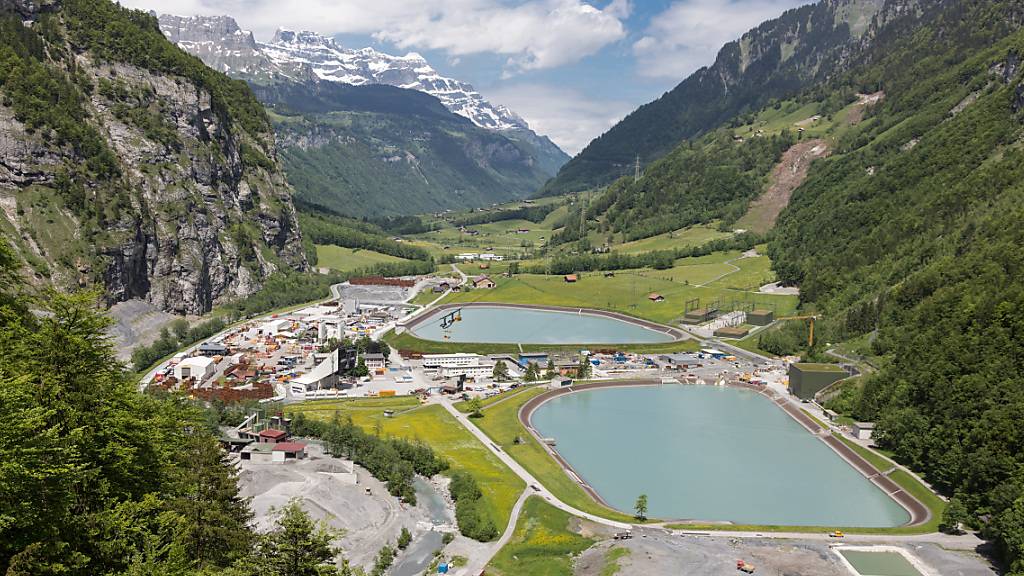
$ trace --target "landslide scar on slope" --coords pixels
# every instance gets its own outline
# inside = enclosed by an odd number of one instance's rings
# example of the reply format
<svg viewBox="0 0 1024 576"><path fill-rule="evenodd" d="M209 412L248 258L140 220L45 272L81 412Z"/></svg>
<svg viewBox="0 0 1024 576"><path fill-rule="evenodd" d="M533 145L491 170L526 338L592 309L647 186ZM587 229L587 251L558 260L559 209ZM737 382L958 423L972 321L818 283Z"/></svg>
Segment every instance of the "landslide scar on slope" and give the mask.
<svg viewBox="0 0 1024 576"><path fill-rule="evenodd" d="M784 153L781 160L772 170L770 186L755 200L750 205L746 214L736 223L735 227L763 234L772 228L782 210L787 206L793 191L805 181L811 164L816 159L826 157L830 152L828 144L824 139L813 139L796 143Z"/></svg>

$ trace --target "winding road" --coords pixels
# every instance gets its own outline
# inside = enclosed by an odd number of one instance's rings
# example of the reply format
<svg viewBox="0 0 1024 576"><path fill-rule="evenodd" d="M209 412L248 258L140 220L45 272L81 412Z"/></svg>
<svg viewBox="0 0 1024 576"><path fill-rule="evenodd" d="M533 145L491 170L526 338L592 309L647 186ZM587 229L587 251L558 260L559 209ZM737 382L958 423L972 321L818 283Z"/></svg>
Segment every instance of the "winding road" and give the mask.
<svg viewBox="0 0 1024 576"><path fill-rule="evenodd" d="M459 412L448 399L431 400L439 404L498 458L528 485L525 491L521 494L512 511L509 523L501 537L490 550L489 555L476 557L458 574L477 575L484 569L498 551L509 542L514 534L518 517L525 501L531 495L542 497L551 505L570 514L616 530L631 530L640 535L659 533L677 536L707 535L726 538L744 538L819 541L835 541L826 533L785 532L767 532L732 530L703 531L667 528L670 522L634 525L616 521L582 511L560 500L519 463L500 448L479 428L472 421L467 414ZM948 549L974 551L984 543L976 534L950 535L939 533L910 535L885 535L847 534L843 542L864 544L905 543L932 543Z"/></svg>

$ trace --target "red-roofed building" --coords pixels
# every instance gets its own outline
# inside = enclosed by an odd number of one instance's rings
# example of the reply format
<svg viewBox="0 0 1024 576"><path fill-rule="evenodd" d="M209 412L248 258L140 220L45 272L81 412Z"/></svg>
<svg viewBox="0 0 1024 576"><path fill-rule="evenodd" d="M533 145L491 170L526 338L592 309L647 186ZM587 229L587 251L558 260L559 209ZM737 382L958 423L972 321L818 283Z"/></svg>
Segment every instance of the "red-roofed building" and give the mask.
<svg viewBox="0 0 1024 576"><path fill-rule="evenodd" d="M293 459L302 459L306 457L306 444L294 442L280 442L274 445L273 450L272 461L277 462Z"/></svg>
<svg viewBox="0 0 1024 576"><path fill-rule="evenodd" d="M288 432L278 429L274 429L270 428L259 432L259 442L264 443L272 443L274 444L284 442L288 439Z"/></svg>
<svg viewBox="0 0 1024 576"><path fill-rule="evenodd" d="M281 442L276 444L273 448L274 451L294 452L304 452L306 448L306 444L298 442Z"/></svg>

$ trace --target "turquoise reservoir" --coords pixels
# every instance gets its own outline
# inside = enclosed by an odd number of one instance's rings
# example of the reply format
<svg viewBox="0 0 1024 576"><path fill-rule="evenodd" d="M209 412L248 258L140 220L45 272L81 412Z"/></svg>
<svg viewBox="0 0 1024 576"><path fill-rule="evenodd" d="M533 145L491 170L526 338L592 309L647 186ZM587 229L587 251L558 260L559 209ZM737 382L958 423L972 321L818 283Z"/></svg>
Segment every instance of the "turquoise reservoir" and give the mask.
<svg viewBox="0 0 1024 576"><path fill-rule="evenodd" d="M441 326L443 316L452 310L433 312L422 322L411 329L412 333L421 338L431 340L445 340L446 332L452 342L563 344L613 344L669 342L674 339L671 335L622 320L594 314L533 309L482 306L462 308L460 321L455 323L446 331Z"/></svg>
<svg viewBox="0 0 1024 576"><path fill-rule="evenodd" d="M656 518L760 524L854 527L893 527L910 520L906 511L769 400L753 391L726 387L667 385L595 389L557 397L540 406L532 415L532 423L542 436L556 438L558 452L612 507L631 513L638 494L648 494L648 515Z"/></svg>

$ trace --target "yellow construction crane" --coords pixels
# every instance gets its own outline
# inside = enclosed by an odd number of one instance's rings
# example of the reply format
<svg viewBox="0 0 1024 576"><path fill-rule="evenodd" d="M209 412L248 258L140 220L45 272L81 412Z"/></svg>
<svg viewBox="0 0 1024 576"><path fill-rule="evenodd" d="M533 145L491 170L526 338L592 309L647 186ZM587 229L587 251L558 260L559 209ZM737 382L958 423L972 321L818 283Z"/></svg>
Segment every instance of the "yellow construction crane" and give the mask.
<svg viewBox="0 0 1024 576"><path fill-rule="evenodd" d="M814 326L817 316L813 315L802 315L800 316L781 317L776 320L784 321L787 320L805 320L809 321L809 331L808 346L809 348L813 347L814 339Z"/></svg>

